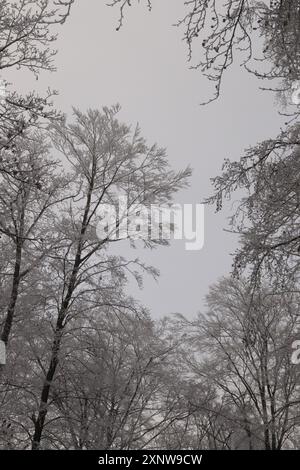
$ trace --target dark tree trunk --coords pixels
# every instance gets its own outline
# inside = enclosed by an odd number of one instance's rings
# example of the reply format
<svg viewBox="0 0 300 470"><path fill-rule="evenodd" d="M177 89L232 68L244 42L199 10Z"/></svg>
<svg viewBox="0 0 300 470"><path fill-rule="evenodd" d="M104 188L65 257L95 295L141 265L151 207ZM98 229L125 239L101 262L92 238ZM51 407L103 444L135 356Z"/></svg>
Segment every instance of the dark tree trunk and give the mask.
<svg viewBox="0 0 300 470"><path fill-rule="evenodd" d="M9 303L5 320L1 335L1 339L7 346L13 321L18 294L20 282L20 277L22 254L22 242L19 240L17 240L15 262L12 287L11 292Z"/></svg>

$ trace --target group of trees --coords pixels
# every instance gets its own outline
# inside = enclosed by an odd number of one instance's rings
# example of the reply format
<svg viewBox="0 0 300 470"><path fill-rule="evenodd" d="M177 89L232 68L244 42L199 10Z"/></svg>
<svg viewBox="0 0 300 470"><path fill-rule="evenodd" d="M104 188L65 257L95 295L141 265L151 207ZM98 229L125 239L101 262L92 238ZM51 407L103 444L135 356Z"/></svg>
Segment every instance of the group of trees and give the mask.
<svg viewBox="0 0 300 470"><path fill-rule="evenodd" d="M188 184L190 169L174 172L169 166L165 150L147 143L138 128L133 130L118 119L119 106L84 112L74 109L73 117L69 120L51 107L51 90L43 97L35 95L20 96L6 83L6 93L0 104L0 336L7 348L7 364L0 366L0 449L140 449L144 448L185 449L271 449L292 448L300 446L299 366L291 362L292 342L298 339L299 317L298 265L300 253L299 219L300 177L298 160L300 139L297 106L288 109L289 121L279 136L252 147L239 162L226 161L222 174L214 179L215 193L209 200L220 210L223 203L237 188L245 193L232 220L232 229L241 234L232 274L212 287L208 295L206 313L190 321L180 314L154 322L149 312L125 292L128 279L132 276L140 285L144 274L157 275L157 270L138 259L125 259L110 252L110 244L118 242L118 232L100 239L96 232L101 205L108 203L117 207L120 194L126 197L130 207L170 204L175 193ZM215 84L212 99L219 97L223 74L241 51L247 68L264 80L275 80L275 90L287 102L294 81L299 79L300 2L287 0L277 2L195 0L185 2L188 14L177 24L184 26L190 61L198 43L203 53L195 66ZM74 0L21 0L14 2L3 0L0 4L0 70L28 68L35 76L43 70L54 70L52 44L56 38L54 31L68 19ZM260 61L265 70L251 70L250 63L258 34L264 44ZM115 0L111 3L120 7L120 28L130 0ZM165 242L161 240L146 240L146 249Z"/></svg>

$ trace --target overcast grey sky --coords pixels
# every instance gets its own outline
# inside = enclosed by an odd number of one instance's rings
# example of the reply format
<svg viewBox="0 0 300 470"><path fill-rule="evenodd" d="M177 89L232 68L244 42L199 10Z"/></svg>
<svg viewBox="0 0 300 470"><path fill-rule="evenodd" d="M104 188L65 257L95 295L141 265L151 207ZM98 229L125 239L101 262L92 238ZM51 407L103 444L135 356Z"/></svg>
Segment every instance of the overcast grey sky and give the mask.
<svg viewBox="0 0 300 470"><path fill-rule="evenodd" d="M62 28L57 42L58 54L56 58L57 72L51 75L45 73L37 83L38 89L43 90L50 86L59 90L60 94L56 101L57 107L69 114L72 105L84 110L89 107L99 108L105 105L120 103L122 107L121 118L128 123L134 124L138 121L144 135L150 143L156 142L166 148L171 165L178 169L190 164L194 170L190 189L182 192L177 198L177 202L197 204L211 192L210 178L219 172L224 158L237 159L246 147L266 138L276 135L282 122L276 109L273 95L258 89L260 83L237 65L228 72L225 78L221 98L216 102L204 107L198 105L207 95L207 84L198 72L189 70L186 61L186 46L181 40L183 31L171 26L183 14L183 0L157 0L153 2L153 10L150 14L143 5L138 5L129 9L124 26L118 33L115 29L118 18L118 11L107 7L104 0L78 0L67 23ZM158 283L146 278L143 291L139 292L131 286L130 290L150 308L155 318L173 312L179 312L192 317L204 304L204 298L211 283L230 271L232 260L229 254L236 248L236 237L222 231L227 224L226 218L231 210L231 203L220 214L215 214L214 208L207 208L205 215L205 247L199 252L185 251L183 242L173 241L171 248L161 248L150 252L138 250L144 260L160 269L161 275ZM122 253L137 256L123 242ZM33 82L31 77L26 86L31 87Z"/></svg>

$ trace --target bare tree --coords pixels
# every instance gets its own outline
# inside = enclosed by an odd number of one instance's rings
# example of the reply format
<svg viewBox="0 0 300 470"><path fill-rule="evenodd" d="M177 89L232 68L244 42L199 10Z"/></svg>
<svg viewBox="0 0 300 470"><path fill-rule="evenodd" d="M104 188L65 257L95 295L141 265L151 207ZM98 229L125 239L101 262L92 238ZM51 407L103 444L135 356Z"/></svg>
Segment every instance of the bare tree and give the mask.
<svg viewBox="0 0 300 470"><path fill-rule="evenodd" d="M56 52L52 46L57 37L55 30L57 26L64 23L69 15L74 0L20 0L13 2L1 0L0 5L0 71L4 72L10 69L19 70L28 69L37 77L42 70L55 70L53 64L53 58ZM9 171L5 164L5 159L9 159L14 139L30 127L40 125L45 120L59 118L58 114L52 109L50 100L54 92L48 91L45 97L39 97L34 91L25 96L21 96L17 93L10 90L9 83L1 76L1 87L5 86L6 90L0 101L0 171Z"/></svg>
<svg viewBox="0 0 300 470"><path fill-rule="evenodd" d="M135 313L132 308L134 304L131 300L131 309L122 307L112 306L108 308L102 307L102 311L89 312L89 318L83 313L82 319L78 322L78 315L68 334L69 338L65 341L59 373L54 385L52 396L60 418L64 423L64 433L61 437L67 448L84 449L131 449L144 448L150 440L164 430L173 417L170 411L162 412L161 397L166 394L168 373L164 365L170 352L171 347L161 341L150 318L137 305ZM49 442L55 442L57 434L61 432L61 421L57 421L44 430Z"/></svg>
<svg viewBox="0 0 300 470"><path fill-rule="evenodd" d="M57 252L59 276L61 280L50 360L45 372L33 439L33 449L39 449L48 410L49 395L59 362L60 349L65 327L72 317L70 312L75 299L87 292L101 290L101 276L106 274L111 278L114 274L122 279L126 271L135 273L134 265L147 270L137 259L132 262L122 262L113 258L105 259L105 247L110 241L109 235L99 241L96 235L97 211L102 202L116 203L121 191L125 191L129 207L137 203L148 205L152 203L166 203L170 201L174 192L186 185L190 170L177 173L170 170L166 158L165 151L154 146L148 147L139 134L138 128L133 134L129 127L118 122L116 115L118 108L113 108L100 111L89 111L86 115L75 110L75 124L54 127L53 140L56 146L68 160L73 169L74 183L78 193L77 198L78 203L69 208L61 220L60 230L66 242L65 248ZM146 243L155 246L158 241L150 241Z"/></svg>
<svg viewBox="0 0 300 470"><path fill-rule="evenodd" d="M234 445L240 445L247 440L250 448L278 449L289 445L290 439L299 424L299 390L297 369L291 362L291 344L297 333L297 314L299 301L298 294L294 296L290 294L284 296L266 288L256 292L255 301L255 308L249 315L249 304L253 300L247 283L229 278L221 281L211 289L208 299L208 311L206 315L200 315L195 322L183 322L187 337L185 343L190 345L190 351L187 355L188 364L195 375L211 381L219 391L218 395L233 410L226 417L232 432L237 424L240 429L240 439L238 444L236 433L234 437Z"/></svg>
<svg viewBox="0 0 300 470"><path fill-rule="evenodd" d="M51 231L49 227L53 219L53 207L58 208L58 204L64 199L63 191L68 182L59 175L57 162L49 158L49 144L43 135L29 135L24 139L19 138L15 141L14 148L13 175L5 172L1 174L0 185L0 229L2 246L12 250L13 254L9 262L3 268L1 273L2 283L2 294L5 299L7 307L2 323L1 339L7 346L12 326L20 287L26 280L26 276L40 264L50 253L52 248L59 242L53 238Z"/></svg>
<svg viewBox="0 0 300 470"><path fill-rule="evenodd" d="M213 101L219 97L225 71L237 60L259 78L270 79L282 79L281 91L290 90L292 82L299 79L299 54L298 50L299 36L299 19L300 6L299 1L287 0L278 1L234 0L227 1L211 0L190 0L183 2L187 11L185 15L176 25L184 30L183 38L187 45L188 51L188 61L193 69L199 70L213 84L212 97L203 104ZM113 0L110 5L119 7L120 11L119 24L117 30L123 25L126 9L134 3L130 0ZM152 8L151 1L144 0L150 12ZM256 44L263 42L264 46L257 52ZM252 63L263 65L261 70L254 68ZM278 88L277 82L274 86Z"/></svg>
<svg viewBox="0 0 300 470"><path fill-rule="evenodd" d="M252 281L254 286L259 283L260 277L267 273L278 280L279 289L283 290L296 279L299 266L299 183L299 124L289 127L276 138L265 141L248 150L238 163L226 160L221 175L213 179L215 194L207 201L216 204L217 210L221 210L224 199L231 197L233 192L238 189L243 191L243 196L237 206L236 211L231 220L230 227L232 231L241 234L241 245L238 249L235 257L234 268L236 275L249 265L252 275Z"/></svg>

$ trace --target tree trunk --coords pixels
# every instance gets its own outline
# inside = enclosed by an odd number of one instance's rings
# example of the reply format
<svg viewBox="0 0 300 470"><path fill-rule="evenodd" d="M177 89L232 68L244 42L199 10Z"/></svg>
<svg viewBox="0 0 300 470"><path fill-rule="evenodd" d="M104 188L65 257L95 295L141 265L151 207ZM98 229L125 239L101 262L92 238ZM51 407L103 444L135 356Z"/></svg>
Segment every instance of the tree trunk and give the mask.
<svg viewBox="0 0 300 470"><path fill-rule="evenodd" d="M47 373L43 385L41 395L37 419L35 421L35 429L33 437L32 450L37 450L40 448L40 444L45 424L45 420L48 412L48 405L49 395L57 368L59 361L59 354L65 318L67 313L72 296L76 287L76 281L81 261L82 248L84 236L87 228L88 218L94 181L92 178L87 196L87 200L83 217L74 263L69 281L66 295L62 303L58 314L54 338L53 340L51 352L51 357Z"/></svg>
<svg viewBox="0 0 300 470"><path fill-rule="evenodd" d="M48 409L48 403L49 395L52 384L59 360L58 356L60 348L62 334L63 328L63 324L59 317L56 327L54 340L52 346L51 357L49 366L43 386L41 394L38 416L35 422L35 429L34 433L32 446L32 450L38 450L40 446L41 437L43 432Z"/></svg>
<svg viewBox="0 0 300 470"><path fill-rule="evenodd" d="M8 306L7 313L1 335L1 339L7 346L12 326L16 303L17 301L20 282L20 275L22 255L22 242L17 239L16 244L16 250L15 261L12 286L9 304Z"/></svg>

